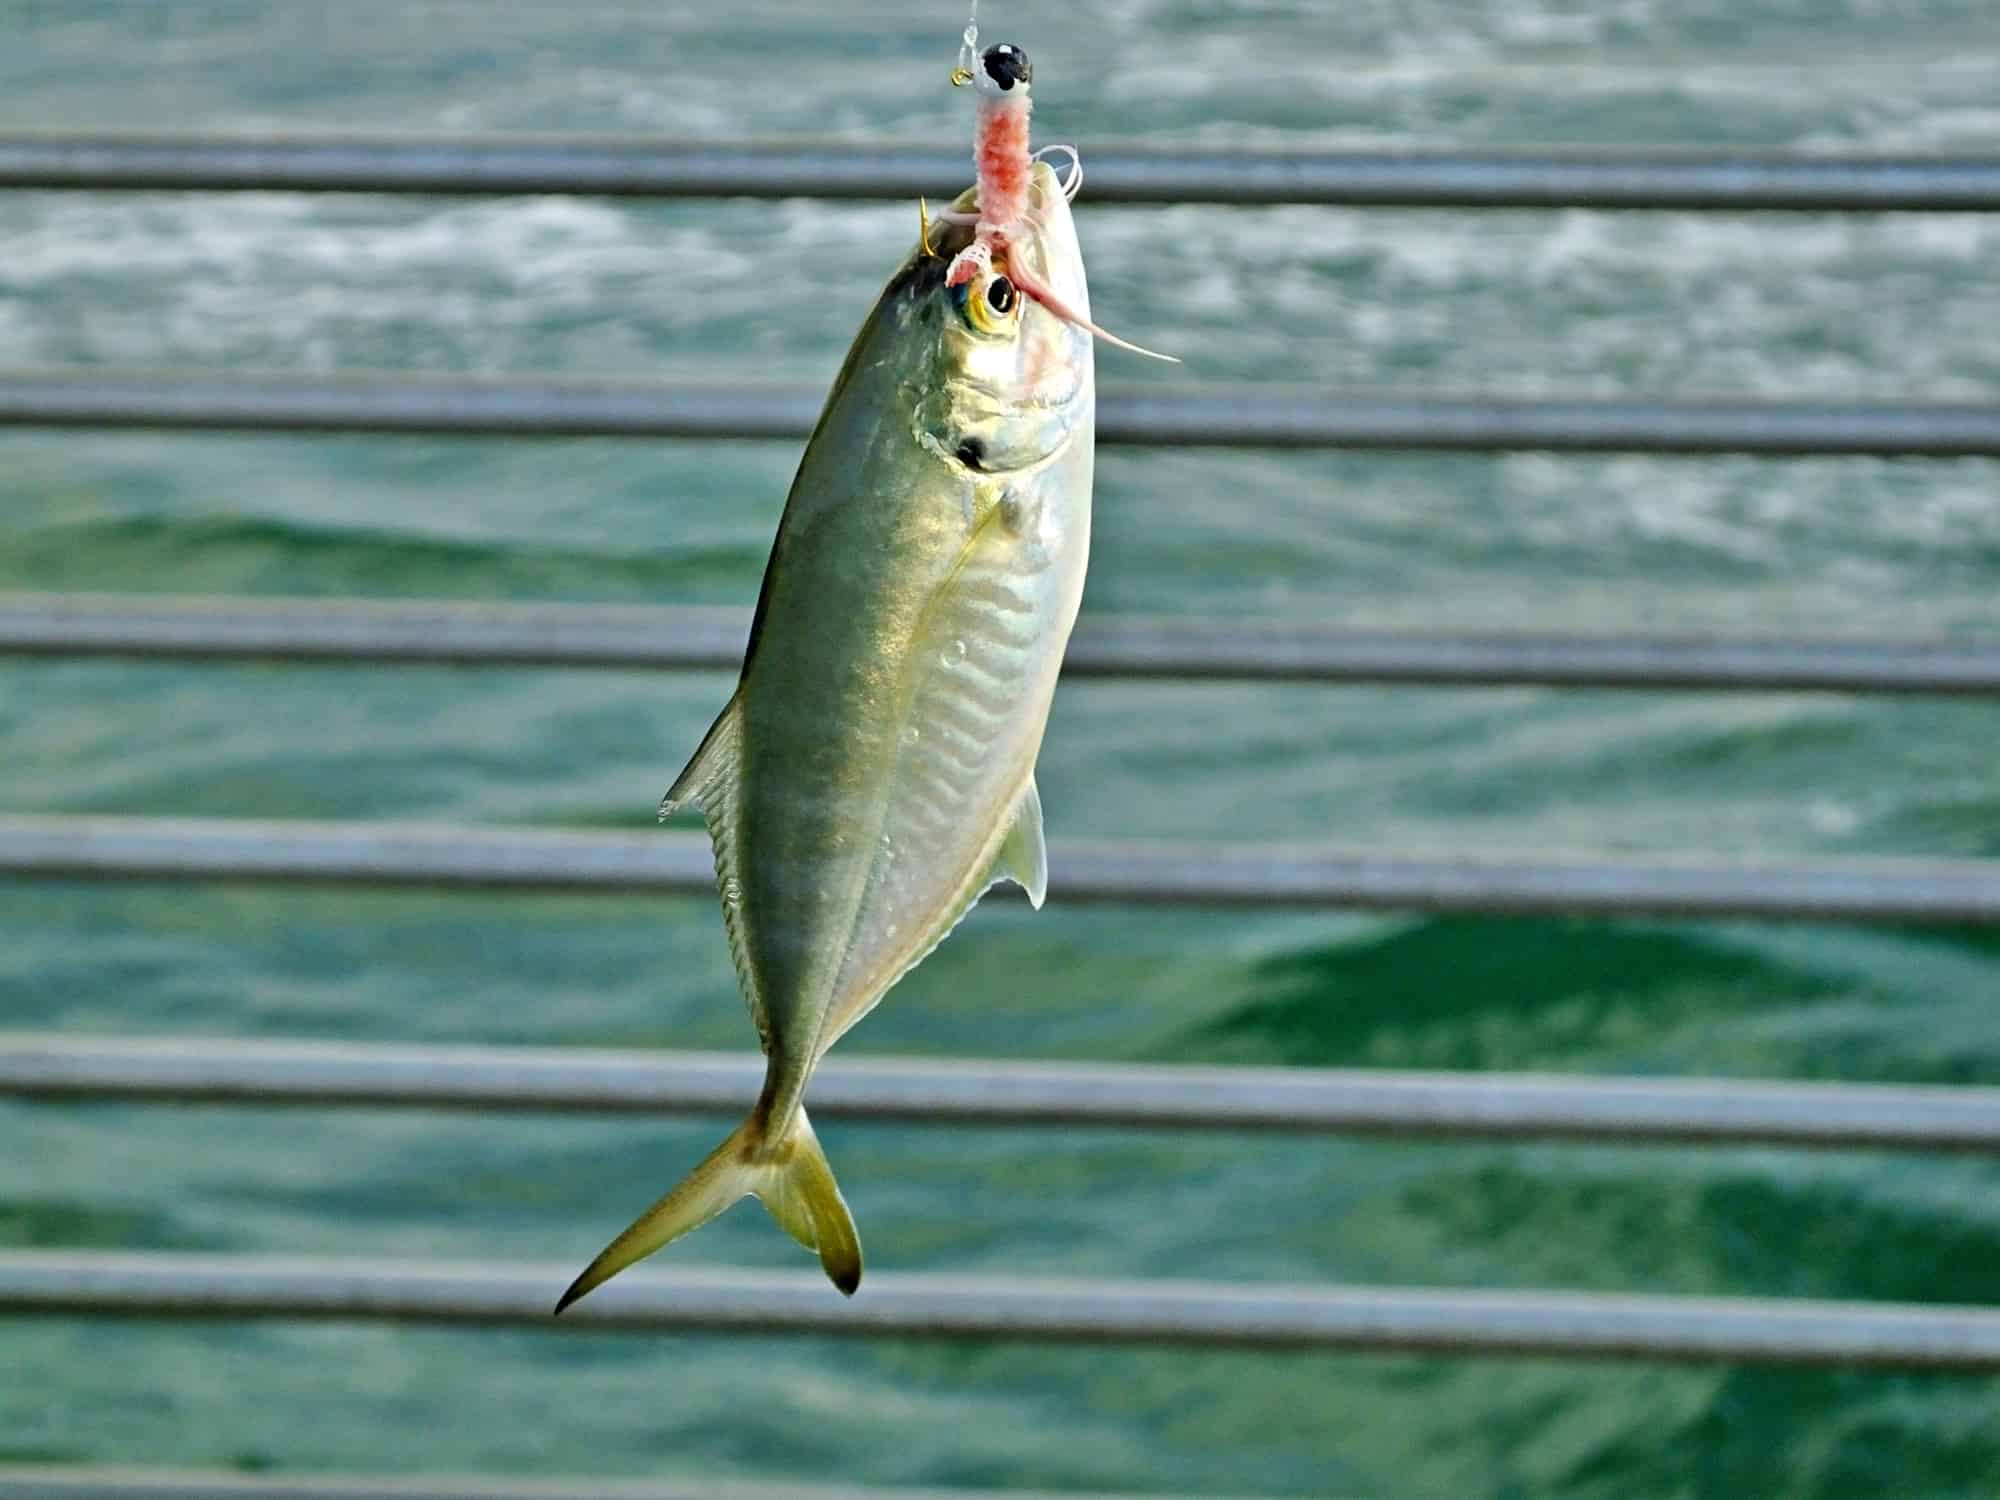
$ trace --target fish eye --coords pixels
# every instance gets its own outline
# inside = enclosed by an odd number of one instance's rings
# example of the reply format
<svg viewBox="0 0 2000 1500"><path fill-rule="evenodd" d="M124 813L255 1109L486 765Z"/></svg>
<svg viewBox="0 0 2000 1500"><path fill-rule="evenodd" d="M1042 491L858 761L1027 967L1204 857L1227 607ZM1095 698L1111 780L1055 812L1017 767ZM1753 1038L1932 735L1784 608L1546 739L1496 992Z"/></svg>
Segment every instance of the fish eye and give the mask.
<svg viewBox="0 0 2000 1500"><path fill-rule="evenodd" d="M1026 52L1014 44L1000 43L988 49L982 56L982 65L989 78L1003 91L1009 91L1015 83L1026 85L1032 82L1032 68Z"/></svg>
<svg viewBox="0 0 2000 1500"><path fill-rule="evenodd" d="M1016 285L1006 276L997 272L951 288L954 300L963 321L975 332L991 336L1010 335L1018 323L1022 299Z"/></svg>

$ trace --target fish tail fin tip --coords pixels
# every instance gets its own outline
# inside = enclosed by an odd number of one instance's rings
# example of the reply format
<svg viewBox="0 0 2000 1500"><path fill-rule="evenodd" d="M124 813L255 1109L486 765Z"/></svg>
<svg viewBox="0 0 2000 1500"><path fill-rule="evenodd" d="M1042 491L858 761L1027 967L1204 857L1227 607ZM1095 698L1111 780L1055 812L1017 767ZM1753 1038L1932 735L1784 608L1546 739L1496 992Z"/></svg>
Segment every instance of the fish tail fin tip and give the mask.
<svg viewBox="0 0 2000 1500"><path fill-rule="evenodd" d="M766 1137L761 1120L754 1116L736 1130L671 1192L657 1202L603 1250L563 1293L555 1308L557 1315L625 1269L714 1218L746 1196L757 1196L791 1237L817 1252L830 1281L848 1296L859 1286L862 1267L860 1245L850 1212L803 1110L799 1110L786 1134L775 1142Z"/></svg>
<svg viewBox="0 0 2000 1500"><path fill-rule="evenodd" d="M738 1128L674 1188L618 1235L565 1290L555 1309L558 1314L615 1275L715 1217L753 1190L748 1174L762 1133L754 1116Z"/></svg>
<svg viewBox="0 0 2000 1500"><path fill-rule="evenodd" d="M770 1155L772 1160L758 1169L758 1180L751 1188L777 1223L801 1245L816 1252L829 1279L844 1294L851 1296L859 1286L862 1272L862 1254L853 1218L804 1110L799 1109L785 1137Z"/></svg>

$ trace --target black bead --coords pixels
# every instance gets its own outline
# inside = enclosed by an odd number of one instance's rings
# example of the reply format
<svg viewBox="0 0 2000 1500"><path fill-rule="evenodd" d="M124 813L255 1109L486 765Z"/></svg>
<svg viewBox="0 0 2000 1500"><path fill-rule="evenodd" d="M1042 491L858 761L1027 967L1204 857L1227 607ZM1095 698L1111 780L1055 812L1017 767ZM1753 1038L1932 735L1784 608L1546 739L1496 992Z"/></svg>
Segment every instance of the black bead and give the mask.
<svg viewBox="0 0 2000 1500"><path fill-rule="evenodd" d="M1032 68L1026 53L1014 44L1002 43L989 48L983 55L982 62L987 74L1003 91L1010 90L1015 83L1030 84L1032 79Z"/></svg>

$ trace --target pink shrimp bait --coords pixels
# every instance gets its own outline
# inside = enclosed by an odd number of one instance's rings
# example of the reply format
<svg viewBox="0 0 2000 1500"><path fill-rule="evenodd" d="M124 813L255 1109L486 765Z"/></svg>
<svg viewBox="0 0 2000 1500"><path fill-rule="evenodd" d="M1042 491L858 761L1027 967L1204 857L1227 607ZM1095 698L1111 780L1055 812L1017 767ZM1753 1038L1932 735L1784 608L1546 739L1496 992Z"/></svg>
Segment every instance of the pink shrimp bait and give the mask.
<svg viewBox="0 0 2000 1500"><path fill-rule="evenodd" d="M973 224L975 238L954 257L947 271L946 286L961 287L992 268L996 257L1004 257L1010 241L1033 227L1030 130L1032 66L1024 50L1009 42L989 47L969 71L975 90L974 158L977 188L977 215L947 213L939 217L946 222ZM1066 304L1026 266L1009 260L1006 269L1014 287L1057 317L1113 345L1148 357L1179 363L1175 357L1159 354L1112 335ZM1081 164L1072 148L1065 148L1074 163L1065 192L1072 197L1081 180Z"/></svg>
<svg viewBox="0 0 2000 1500"><path fill-rule="evenodd" d="M1031 168L1030 129L1032 67L1024 51L1004 42L987 49L974 72L975 102L975 167L978 190L978 210L974 243L956 257L946 277L947 286L957 286L971 279L1009 235L1020 228L1029 210Z"/></svg>

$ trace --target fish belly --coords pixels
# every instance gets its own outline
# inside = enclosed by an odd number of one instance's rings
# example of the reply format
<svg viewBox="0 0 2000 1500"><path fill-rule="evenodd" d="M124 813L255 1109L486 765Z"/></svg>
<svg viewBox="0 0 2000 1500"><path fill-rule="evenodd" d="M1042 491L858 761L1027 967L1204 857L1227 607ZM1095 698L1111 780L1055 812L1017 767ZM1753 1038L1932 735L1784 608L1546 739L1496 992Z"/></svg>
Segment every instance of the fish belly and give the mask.
<svg viewBox="0 0 2000 1500"><path fill-rule="evenodd" d="M833 550L838 525L821 527L814 557L830 559L812 579L779 579L768 602L765 630L743 688L743 916L775 1048L807 1065L941 938L978 897L1033 771L1061 658L1080 594L1088 523L1073 516L1062 465L973 507L959 486L904 508L898 524L869 549Z"/></svg>
<svg viewBox="0 0 2000 1500"><path fill-rule="evenodd" d="M834 1008L827 1045L957 921L989 882L990 867L1033 771L1074 606L1062 597L1060 573L1047 549L1009 531L996 517L937 596L911 640L906 670L909 692L882 790L880 830L850 944L834 985Z"/></svg>

